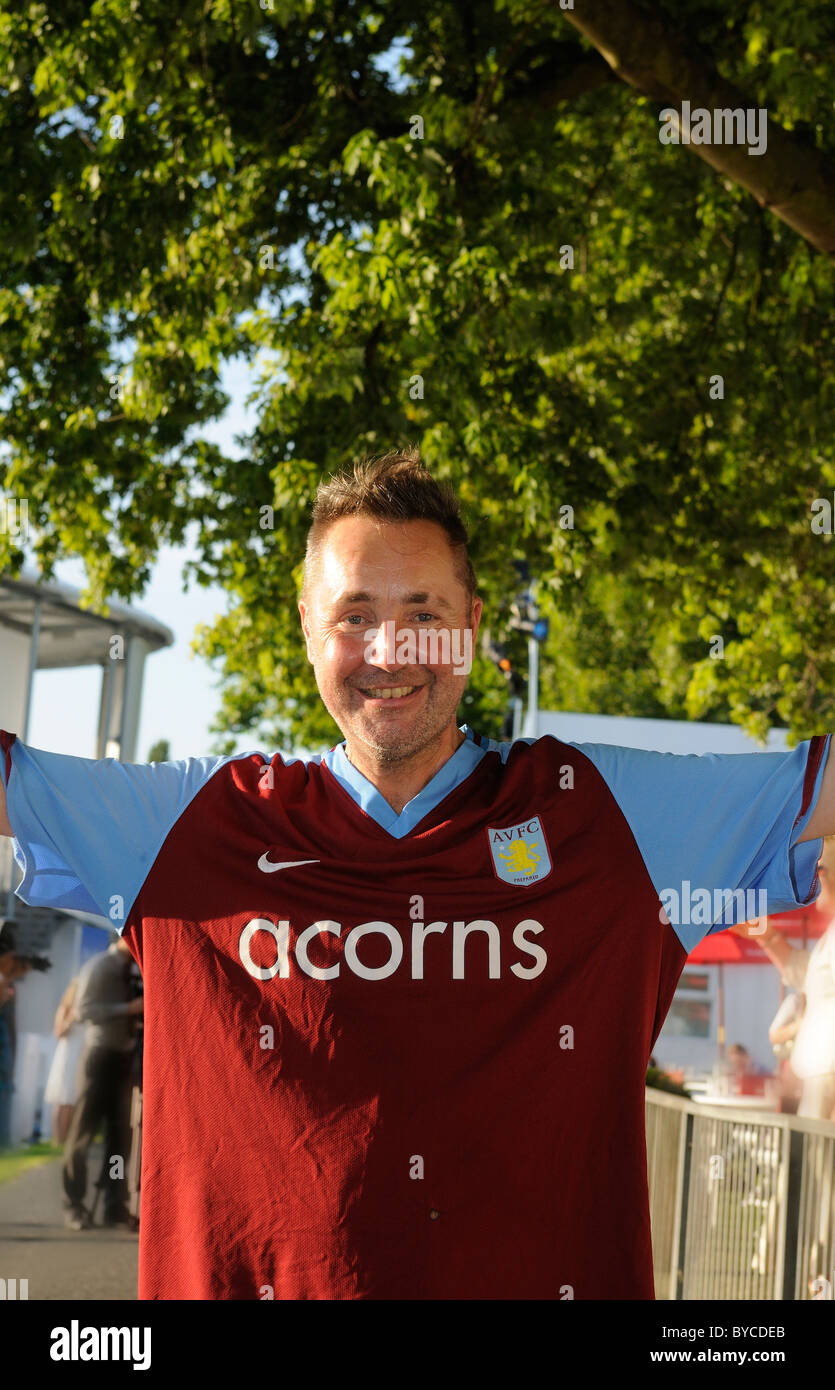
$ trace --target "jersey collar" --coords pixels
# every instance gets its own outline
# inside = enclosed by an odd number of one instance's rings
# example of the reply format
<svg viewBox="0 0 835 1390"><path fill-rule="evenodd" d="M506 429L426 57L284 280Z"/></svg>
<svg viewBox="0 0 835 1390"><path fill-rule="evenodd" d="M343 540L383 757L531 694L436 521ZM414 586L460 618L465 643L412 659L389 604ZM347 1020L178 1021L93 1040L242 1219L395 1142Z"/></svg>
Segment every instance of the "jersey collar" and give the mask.
<svg viewBox="0 0 835 1390"><path fill-rule="evenodd" d="M348 759L344 741L328 751L323 757L324 764L359 807L385 831L396 838L401 838L412 830L472 773L486 752L478 743L473 730L465 724L460 727L466 738L434 776L397 814L377 789Z"/></svg>

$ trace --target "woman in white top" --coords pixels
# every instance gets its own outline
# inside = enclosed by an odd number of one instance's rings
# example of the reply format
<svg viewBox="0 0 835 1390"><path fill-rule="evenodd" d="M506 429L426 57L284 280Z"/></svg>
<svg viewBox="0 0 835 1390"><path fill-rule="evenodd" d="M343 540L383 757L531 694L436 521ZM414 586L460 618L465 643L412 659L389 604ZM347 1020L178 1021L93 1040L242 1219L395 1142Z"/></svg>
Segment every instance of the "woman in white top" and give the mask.
<svg viewBox="0 0 835 1390"><path fill-rule="evenodd" d="M57 1009L53 1029L54 1035L59 1039L51 1064L44 1095L45 1102L53 1105L52 1125L53 1141L64 1144L78 1093L77 1074L84 1041L84 1025L75 1019L74 1006L78 977L74 977L68 985Z"/></svg>
<svg viewBox="0 0 835 1390"><path fill-rule="evenodd" d="M831 918L828 927L811 950L796 948L768 923L764 934L750 937L764 949L779 970L786 985L804 993L806 1001L805 1011L797 1031L791 1055L791 1068L803 1084L798 1116L835 1121L835 836L824 838L822 855L817 866L822 888L815 906ZM740 935L749 935L748 924L742 924L732 929Z"/></svg>

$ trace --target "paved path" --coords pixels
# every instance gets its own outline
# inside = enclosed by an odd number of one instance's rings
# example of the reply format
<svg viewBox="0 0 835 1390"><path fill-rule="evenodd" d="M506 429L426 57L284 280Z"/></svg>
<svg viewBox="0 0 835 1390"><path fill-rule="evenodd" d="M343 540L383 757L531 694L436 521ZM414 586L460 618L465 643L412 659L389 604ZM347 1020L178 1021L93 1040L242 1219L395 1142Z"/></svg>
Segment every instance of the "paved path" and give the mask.
<svg viewBox="0 0 835 1390"><path fill-rule="evenodd" d="M137 1300L137 1267L138 1233L124 1227L104 1228L98 1224L91 1229L75 1232L64 1228L61 1195L60 1158L33 1167L11 1181L0 1183L0 1278L29 1278L29 1300ZM100 1170L102 1158L100 1145L92 1146L88 1162L87 1204L91 1206L94 1194L93 1183ZM103 1197L99 1198L96 1221L103 1219Z"/></svg>

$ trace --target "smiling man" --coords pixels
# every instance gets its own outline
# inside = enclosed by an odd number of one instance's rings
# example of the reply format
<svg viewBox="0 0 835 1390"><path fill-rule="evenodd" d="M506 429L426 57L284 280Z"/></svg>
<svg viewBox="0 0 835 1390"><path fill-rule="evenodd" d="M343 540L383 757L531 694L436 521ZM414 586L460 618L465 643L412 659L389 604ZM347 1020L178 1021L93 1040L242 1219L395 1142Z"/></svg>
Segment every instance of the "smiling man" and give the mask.
<svg viewBox="0 0 835 1390"><path fill-rule="evenodd" d="M483 605L475 593L475 577L466 554L466 534L453 499L440 489L427 491L424 474L408 467L389 471L417 514L431 512L429 518L400 521L383 498L377 515L361 509L373 504L374 492L368 482L352 490L339 482L319 495L307 548L301 620L322 701L345 736L348 757L398 814L454 753L466 737L454 721L463 690L461 671L450 662L405 666L397 656L407 634L423 635L428 650L430 631L450 639L434 643L436 649L461 647L451 639L466 631L474 641Z"/></svg>
<svg viewBox="0 0 835 1390"><path fill-rule="evenodd" d="M321 696L345 741L309 760L256 752L143 766L37 751L0 732L7 819L0 804L0 829L14 836L24 901L104 913L116 924L144 972L145 1078L139 1297L158 1299L648 1299L654 1297L644 1141L644 1071L687 955L704 935L744 917L751 892L776 913L815 897L821 837L835 830L835 776L822 735L787 753L692 757L538 739L496 744L455 719L467 676L450 655L475 638L482 613L457 502L410 450L363 462L319 488L309 535L299 616Z"/></svg>

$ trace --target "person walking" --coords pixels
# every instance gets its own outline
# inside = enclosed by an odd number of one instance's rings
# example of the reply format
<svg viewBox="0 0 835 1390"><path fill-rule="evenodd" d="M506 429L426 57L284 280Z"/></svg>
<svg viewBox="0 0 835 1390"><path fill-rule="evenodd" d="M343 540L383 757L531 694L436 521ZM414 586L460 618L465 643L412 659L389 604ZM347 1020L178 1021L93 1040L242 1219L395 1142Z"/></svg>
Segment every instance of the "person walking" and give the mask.
<svg viewBox="0 0 835 1390"><path fill-rule="evenodd" d="M114 932L110 947L87 962L80 973L74 1016L85 1025L84 1050L79 1067L80 1089L66 1141L62 1173L66 1226L77 1231L92 1225L91 1213L84 1204L87 1182L87 1156L100 1124L104 1121L104 1140L107 1159L104 1176L105 1225L130 1224L125 1176L130 1142L129 1102L131 1073L135 1047L134 1019L142 1013L143 999L131 1000L130 977L132 958L127 942Z"/></svg>

